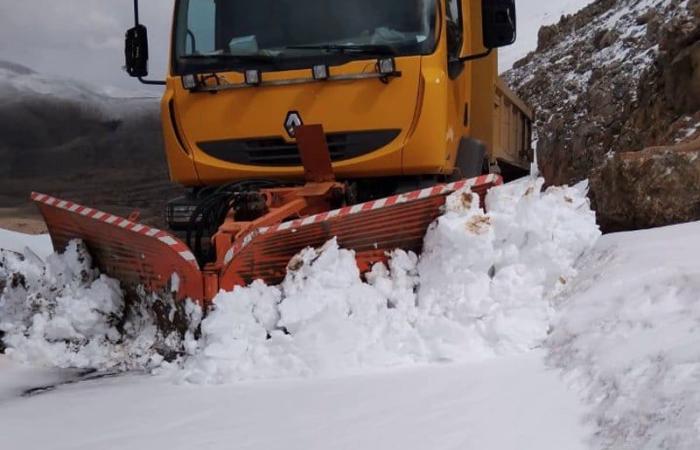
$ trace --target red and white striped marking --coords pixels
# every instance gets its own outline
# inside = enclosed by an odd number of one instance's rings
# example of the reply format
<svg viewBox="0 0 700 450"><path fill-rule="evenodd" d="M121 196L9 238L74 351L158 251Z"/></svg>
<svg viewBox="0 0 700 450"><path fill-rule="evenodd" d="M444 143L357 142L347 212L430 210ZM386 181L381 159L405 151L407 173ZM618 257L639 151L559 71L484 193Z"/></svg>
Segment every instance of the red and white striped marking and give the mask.
<svg viewBox="0 0 700 450"><path fill-rule="evenodd" d="M136 233L157 239L164 244L172 248L179 256L199 270L199 266L194 255L185 244L168 233L161 230L144 225L132 222L126 219L97 210L79 205L72 202L62 200L40 193L32 193L31 197L33 201L64 210L79 215Z"/></svg>
<svg viewBox="0 0 700 450"><path fill-rule="evenodd" d="M235 243L225 256L224 263L229 264L239 252L252 242L255 237L262 234L295 229L308 225L319 223L334 218L348 216L423 199L440 195L447 195L468 188L490 184L499 185L503 183L502 177L496 174L489 174L483 176L428 188L361 204L282 223L271 227L264 227L254 231Z"/></svg>

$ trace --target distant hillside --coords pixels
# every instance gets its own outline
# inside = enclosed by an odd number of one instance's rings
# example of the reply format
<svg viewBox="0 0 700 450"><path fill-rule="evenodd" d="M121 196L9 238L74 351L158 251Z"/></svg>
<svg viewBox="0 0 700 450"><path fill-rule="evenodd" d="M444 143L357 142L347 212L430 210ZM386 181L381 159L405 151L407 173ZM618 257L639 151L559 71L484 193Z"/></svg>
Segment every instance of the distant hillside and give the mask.
<svg viewBox="0 0 700 450"><path fill-rule="evenodd" d="M25 203L29 193L33 190L46 191L117 212L126 213L136 208L143 209L148 217L159 217L163 193L172 190L168 180L159 120L159 101L155 98L112 98L97 93L89 87L77 82L43 76L26 67L6 61L0 61L0 181L0 207L14 207Z"/></svg>

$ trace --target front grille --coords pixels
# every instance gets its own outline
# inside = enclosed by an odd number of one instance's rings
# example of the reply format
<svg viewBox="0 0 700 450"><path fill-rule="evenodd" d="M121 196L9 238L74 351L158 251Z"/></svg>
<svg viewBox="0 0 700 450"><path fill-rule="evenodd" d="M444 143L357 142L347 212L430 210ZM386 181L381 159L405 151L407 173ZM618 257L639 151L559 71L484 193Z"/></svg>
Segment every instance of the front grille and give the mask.
<svg viewBox="0 0 700 450"><path fill-rule="evenodd" d="M198 143L199 148L205 153L210 156L223 161L245 165L266 166L298 166L302 164L296 143L289 143L280 137L254 139L210 141ZM361 156L375 151L389 144L399 136L401 130L378 130L371 131L340 133L328 133L326 137L332 161L334 162L346 160Z"/></svg>

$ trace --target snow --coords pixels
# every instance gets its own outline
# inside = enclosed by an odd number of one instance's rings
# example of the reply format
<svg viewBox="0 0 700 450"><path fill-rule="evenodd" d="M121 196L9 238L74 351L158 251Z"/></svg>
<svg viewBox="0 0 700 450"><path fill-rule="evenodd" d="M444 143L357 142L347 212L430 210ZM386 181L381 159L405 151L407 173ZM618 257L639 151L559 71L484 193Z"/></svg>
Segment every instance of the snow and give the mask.
<svg viewBox="0 0 700 450"><path fill-rule="evenodd" d="M190 333L184 343L185 357L169 365L153 359L152 348L105 340L110 333L89 308L61 306L60 295L107 309L120 298L103 276L83 273L86 262L77 246L62 259L53 255L43 266L30 258L5 259L4 271L24 273L31 288L33 275L47 280L26 292L59 293L49 298L52 314L34 311L43 320L41 333L33 335L36 317L27 322L16 312L0 311L3 323L12 322L23 331L10 334L10 354L0 357L0 431L4 446L15 449L140 448L235 448L266 449L362 448L607 449L700 449L700 273L696 256L700 251L700 223L604 236L590 249L597 236L583 185L539 191L541 181L527 179L492 191L485 214L468 191L451 196L446 214L430 229L422 258L397 251L388 267L379 266L363 281L352 267L352 254L331 241L322 249L307 249L292 264L294 270L280 287L259 283L218 296L216 309L203 322L201 340ZM101 360L82 362L87 350L65 347L66 339L81 347L97 340L113 361L125 361L152 374L132 372L112 378L80 382L80 373L54 367L90 365ZM22 391L58 383L54 390L24 398ZM17 300L18 290L10 287L3 296L3 307ZM119 348L142 348L143 354L113 353ZM64 322L49 338L46 323ZM45 363L43 370L17 363Z"/></svg>
<svg viewBox="0 0 700 450"><path fill-rule="evenodd" d="M379 449L395 448L404 450L459 449L511 450L521 448L544 450L583 450L591 429L580 423L585 410L555 372L543 368L541 351L526 355L476 364L440 365L350 376L308 379L247 382L223 386L176 385L163 378L132 375L61 387L54 391L32 397L0 402L0 434L3 447L18 450L49 448L56 450L101 449L189 450L193 448L212 449L268 450ZM0 358L0 386L6 385L8 376Z"/></svg>
<svg viewBox="0 0 700 450"><path fill-rule="evenodd" d="M47 368L41 369L36 367L19 365L13 362L7 357L0 355L0 406L4 403L15 400L26 391L37 387L50 385L56 383L60 383L69 380L74 373L71 371L54 368Z"/></svg>
<svg viewBox="0 0 700 450"><path fill-rule="evenodd" d="M538 0L519 0L516 4L516 11L518 23L518 33L516 42L512 45L499 50L499 69L501 73L511 69L514 63L536 49L539 29L543 26L550 25L558 22L562 15L574 14L594 1L592 0L562 0L555 2L550 2Z"/></svg>
<svg viewBox="0 0 700 450"><path fill-rule="evenodd" d="M31 95L48 96L70 101L77 101L89 104L113 104L118 107L118 99L139 98L145 96L155 99L152 92L137 88L133 89L124 89L114 86L77 81L74 79L51 75L40 74L26 67L6 61L0 59L0 92L7 93L14 93L20 96Z"/></svg>
<svg viewBox="0 0 700 450"><path fill-rule="evenodd" d="M156 328L152 316L140 307L129 304L117 281L100 274L92 266L91 258L82 244L71 242L63 255L52 254L44 262L29 250L21 254L0 251L0 280L7 284L0 296L0 331L4 333L3 341L7 347L6 354L18 362L44 367L81 368L105 370L117 368L124 369L142 369L159 365L163 359L156 350L177 350L180 344L174 336L165 336ZM193 326L197 326L202 311L187 302L185 306L186 313L193 318Z"/></svg>
<svg viewBox="0 0 700 450"><path fill-rule="evenodd" d="M527 352L539 345L546 336L552 311L549 301L575 272L572 265L600 236L588 202L585 183L569 188L550 188L542 193L543 180L529 178L491 190L487 199L488 214L479 206L479 197L469 192L457 192L448 199L447 212L429 229L422 258L396 251L390 268L379 265L362 281L353 252L339 248L334 239L321 249L307 249L290 263L291 270L282 286L267 286L260 282L218 295L214 309L202 323L202 338L185 346L192 352L176 375L195 383L226 383L249 379L292 377L352 373L368 369L450 361L476 361Z"/></svg>
<svg viewBox="0 0 700 450"><path fill-rule="evenodd" d="M42 260L25 251L25 255L0 254L0 278L10 279L0 299L0 325L8 355L17 361L48 367L99 369L159 369L171 373L174 379L197 383L228 383L242 380L348 374L381 368L450 361L476 361L527 352L539 345L546 336L552 311L550 301L570 276L575 276L574 263L600 236L586 196L587 184L542 190L544 180L530 177L489 191L487 214L476 195L466 190L449 196L445 213L428 231L423 257L396 251L389 266L377 265L363 281L352 251L339 248L334 239L320 249L306 249L291 262L288 276L280 286L267 286L260 282L218 295L214 308L201 325L201 336L194 337L202 312L188 302L181 312L190 318L190 330L183 336L158 330L147 305L159 299L147 298L139 308L130 304L116 282L93 270L90 256L81 244L71 243L66 252ZM174 364L163 364L163 350L184 356Z"/></svg>
<svg viewBox="0 0 700 450"><path fill-rule="evenodd" d="M697 255L700 250L700 222L666 228L605 236L581 266L581 274L560 297L557 316L553 324L553 332L547 342L551 362L567 371L572 381L586 396L593 406L592 419L602 427L597 439L599 448L629 449L695 449L700 447L700 309L698 302L700 291L700 269L697 263Z"/></svg>
<svg viewBox="0 0 700 450"><path fill-rule="evenodd" d="M46 258L54 252L53 247L49 235L28 235L0 229L0 250L6 250L18 253L24 253L27 248L41 258Z"/></svg>

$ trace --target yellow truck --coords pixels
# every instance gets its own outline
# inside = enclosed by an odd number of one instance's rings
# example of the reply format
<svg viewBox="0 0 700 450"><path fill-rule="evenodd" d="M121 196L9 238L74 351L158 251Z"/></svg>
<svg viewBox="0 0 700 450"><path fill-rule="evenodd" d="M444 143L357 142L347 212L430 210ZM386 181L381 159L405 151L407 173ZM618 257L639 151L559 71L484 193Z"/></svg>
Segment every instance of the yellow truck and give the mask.
<svg viewBox="0 0 700 450"><path fill-rule="evenodd" d="M148 84L163 84L162 123L171 180L186 188L186 194L168 204L167 219L173 232L151 231L152 236L133 220L117 218L108 223L79 206L41 194L35 196L58 248L77 237L85 241L103 270L129 284L146 286L151 291L174 289L179 297L208 300L219 290L261 278L271 283L283 277L288 260L299 250L333 237L356 252L361 269L386 259L386 252L398 247L419 252L426 227L438 216L446 194L467 187L483 194L492 185L525 172L531 163L531 110L506 87L498 76L497 48L512 44L517 36L514 0L175 0L169 70L164 81L148 80L148 40L146 27L139 22L138 0L134 0L136 25L126 33L126 67L129 74Z"/></svg>

